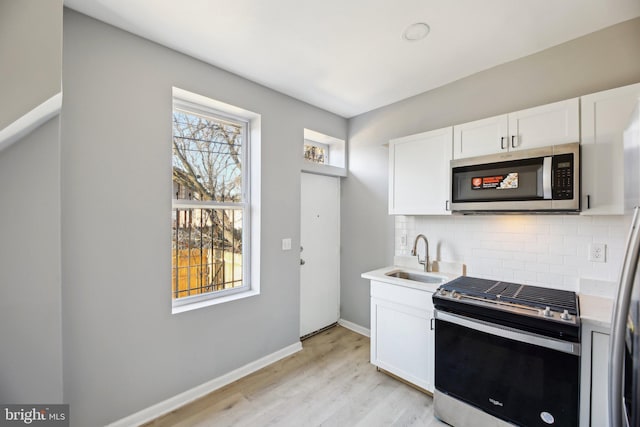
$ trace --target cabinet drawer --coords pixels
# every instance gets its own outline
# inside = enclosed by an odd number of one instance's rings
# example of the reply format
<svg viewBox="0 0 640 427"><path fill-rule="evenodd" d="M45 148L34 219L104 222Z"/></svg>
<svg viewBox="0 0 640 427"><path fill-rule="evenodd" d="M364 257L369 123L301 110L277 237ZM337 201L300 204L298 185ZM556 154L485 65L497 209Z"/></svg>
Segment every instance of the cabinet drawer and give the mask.
<svg viewBox="0 0 640 427"><path fill-rule="evenodd" d="M428 290L419 290L382 282L371 281L371 297L394 302L422 309L427 308L432 308L432 292Z"/></svg>

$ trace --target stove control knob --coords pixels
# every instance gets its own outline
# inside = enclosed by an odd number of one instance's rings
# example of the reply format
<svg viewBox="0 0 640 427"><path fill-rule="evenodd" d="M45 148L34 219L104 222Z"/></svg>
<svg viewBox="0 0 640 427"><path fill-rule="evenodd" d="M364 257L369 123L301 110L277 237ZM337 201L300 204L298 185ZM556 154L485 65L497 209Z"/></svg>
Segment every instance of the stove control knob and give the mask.
<svg viewBox="0 0 640 427"><path fill-rule="evenodd" d="M550 307L547 306L544 310L541 311L541 314L546 317L553 317L553 313L551 311Z"/></svg>
<svg viewBox="0 0 640 427"><path fill-rule="evenodd" d="M447 290L445 289L441 289L440 294L444 296L448 295L447 294Z"/></svg>
<svg viewBox="0 0 640 427"><path fill-rule="evenodd" d="M571 320L572 318L573 317L569 314L568 310L564 310L564 312L560 315L561 319L566 320Z"/></svg>
<svg viewBox="0 0 640 427"><path fill-rule="evenodd" d="M460 298L460 294L456 291L453 291L451 295L452 298L458 298L458 299Z"/></svg>

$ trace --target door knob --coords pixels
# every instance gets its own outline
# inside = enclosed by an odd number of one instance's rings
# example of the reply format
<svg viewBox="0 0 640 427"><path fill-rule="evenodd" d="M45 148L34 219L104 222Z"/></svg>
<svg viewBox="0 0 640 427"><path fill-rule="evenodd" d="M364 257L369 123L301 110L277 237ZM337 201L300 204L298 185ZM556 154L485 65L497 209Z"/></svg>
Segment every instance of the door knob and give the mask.
<svg viewBox="0 0 640 427"><path fill-rule="evenodd" d="M301 258L300 261L300 265L305 265L305 263L306 263L304 259Z"/></svg>

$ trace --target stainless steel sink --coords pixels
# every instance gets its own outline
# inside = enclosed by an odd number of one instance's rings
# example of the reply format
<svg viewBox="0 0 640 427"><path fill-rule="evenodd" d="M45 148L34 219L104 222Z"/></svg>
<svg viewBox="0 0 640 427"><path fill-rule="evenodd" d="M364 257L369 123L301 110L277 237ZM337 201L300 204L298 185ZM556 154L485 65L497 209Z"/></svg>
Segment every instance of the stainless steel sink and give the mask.
<svg viewBox="0 0 640 427"><path fill-rule="evenodd" d="M423 274L414 273L403 271L393 271L385 274L390 277L393 277L408 280L416 281L426 283L430 283L437 284L446 281L445 277L435 275Z"/></svg>

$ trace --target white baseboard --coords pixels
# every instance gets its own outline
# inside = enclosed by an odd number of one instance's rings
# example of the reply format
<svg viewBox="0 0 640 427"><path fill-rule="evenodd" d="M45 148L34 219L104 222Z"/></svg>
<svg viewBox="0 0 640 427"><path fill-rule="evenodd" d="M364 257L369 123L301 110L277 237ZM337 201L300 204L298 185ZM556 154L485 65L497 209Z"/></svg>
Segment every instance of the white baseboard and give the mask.
<svg viewBox="0 0 640 427"><path fill-rule="evenodd" d="M364 327L349 321L343 319L339 319L338 324L359 334L363 335L367 337L370 337L370 329L368 329Z"/></svg>
<svg viewBox="0 0 640 427"><path fill-rule="evenodd" d="M209 381L152 406L110 424L106 427L129 427L146 423L189 403L239 379L297 352L302 350L302 344L298 342L241 367L222 376Z"/></svg>

